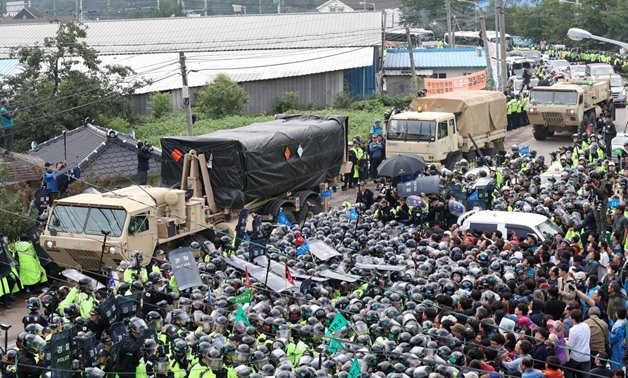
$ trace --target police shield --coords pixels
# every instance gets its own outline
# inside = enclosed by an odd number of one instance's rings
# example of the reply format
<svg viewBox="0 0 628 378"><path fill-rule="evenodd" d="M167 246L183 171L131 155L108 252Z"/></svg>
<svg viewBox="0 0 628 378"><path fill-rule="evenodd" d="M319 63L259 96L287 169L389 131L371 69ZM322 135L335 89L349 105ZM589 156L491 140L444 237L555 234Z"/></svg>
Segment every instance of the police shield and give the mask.
<svg viewBox="0 0 628 378"><path fill-rule="evenodd" d="M203 283L194 257L193 251L188 247L182 247L173 250L168 253L168 260L171 264L172 268L177 284L178 290L184 290L190 288L202 286Z"/></svg>
<svg viewBox="0 0 628 378"><path fill-rule="evenodd" d="M123 322L118 322L111 325L111 337L114 344L116 344L120 342L126 335L127 334L127 330Z"/></svg>
<svg viewBox="0 0 628 378"><path fill-rule="evenodd" d="M99 307L102 314L107 320L109 324L113 323L116 319L118 313L117 298L113 295L109 295L103 302Z"/></svg>
<svg viewBox="0 0 628 378"><path fill-rule="evenodd" d="M5 278L10 274L11 268L17 265L13 259L11 254L8 249L9 242L8 237L0 236L0 278Z"/></svg>
<svg viewBox="0 0 628 378"><path fill-rule="evenodd" d="M406 197L412 195L418 195L422 193L428 194L433 193L438 193L440 189L439 186L439 176L425 176L423 177L419 177L411 181L398 184L397 187L398 195L401 197Z"/></svg>
<svg viewBox="0 0 628 378"><path fill-rule="evenodd" d="M72 378L72 350L71 346L72 342L72 330L67 330L53 334L50 340L46 344L44 348L44 359L50 367L52 378Z"/></svg>
<svg viewBox="0 0 628 378"><path fill-rule="evenodd" d="M117 319L120 320L127 319L134 316L138 314L140 307L141 295L140 293L136 293L128 296L121 296L117 298L117 315L118 313Z"/></svg>
<svg viewBox="0 0 628 378"><path fill-rule="evenodd" d="M82 360L84 368L91 367L97 367L99 363L98 356L98 341L96 338L95 334L90 334L92 335L82 340Z"/></svg>
<svg viewBox="0 0 628 378"><path fill-rule="evenodd" d="M406 201L408 206L413 207L420 208L424 208L426 205L424 200L419 196L415 195L410 195L412 196L407 197Z"/></svg>
<svg viewBox="0 0 628 378"><path fill-rule="evenodd" d="M448 204L449 211L450 211L452 215L457 216L459 216L463 214L466 210L465 206L461 203L457 201L451 200L450 200Z"/></svg>

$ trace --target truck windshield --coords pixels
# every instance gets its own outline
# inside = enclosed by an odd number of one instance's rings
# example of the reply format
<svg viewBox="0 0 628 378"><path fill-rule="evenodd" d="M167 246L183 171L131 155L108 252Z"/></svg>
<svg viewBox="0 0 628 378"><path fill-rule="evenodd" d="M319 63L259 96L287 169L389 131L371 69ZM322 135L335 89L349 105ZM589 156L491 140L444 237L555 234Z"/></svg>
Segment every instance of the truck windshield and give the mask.
<svg viewBox="0 0 628 378"><path fill-rule="evenodd" d="M534 89L531 93L530 103L534 105L539 104L569 105L577 105L578 93L574 91L540 91L542 90L534 91Z"/></svg>
<svg viewBox="0 0 628 378"><path fill-rule="evenodd" d="M436 125L435 121L415 120L390 120L387 129L387 138L392 140L429 141L435 141L435 133Z"/></svg>
<svg viewBox="0 0 628 378"><path fill-rule="evenodd" d="M54 207L50 218L49 227L53 227L59 231L64 232L80 234L82 233L90 235L102 235L101 230L110 232L112 237L119 237L123 232L126 215L126 211L122 209L93 208L82 206L58 205Z"/></svg>

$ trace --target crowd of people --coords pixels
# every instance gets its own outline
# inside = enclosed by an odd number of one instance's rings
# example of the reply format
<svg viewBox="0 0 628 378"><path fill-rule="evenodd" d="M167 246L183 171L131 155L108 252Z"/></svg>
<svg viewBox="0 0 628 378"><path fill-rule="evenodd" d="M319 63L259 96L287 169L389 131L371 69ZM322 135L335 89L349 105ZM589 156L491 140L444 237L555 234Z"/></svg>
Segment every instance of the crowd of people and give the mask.
<svg viewBox="0 0 628 378"><path fill-rule="evenodd" d="M54 342L56 333L71 332L70 364L65 376L114 377L327 377L527 377L622 377L626 347L626 255L628 222L624 200L628 187L627 174L605 158L592 133L584 138L574 134L574 144L552 154L552 162L563 162L565 169L559 178L541 184L539 178L548 164L533 151L523 155L516 146L500 162L475 175L466 162L459 162L452 171L429 167L421 174L441 176L441 192L423 194L423 206L409 207L392 186L383 183L374 192L360 181L356 204L316 216L300 225L289 226L264 224L269 258L285 265L296 276L314 278L322 267L339 273L339 279L312 280L298 289L278 293L224 262L225 255L247 258L247 242L235 249L230 236L203 244L197 265L204 285L179 291L171 265L161 250L145 268L139 258L121 264L120 281L96 292L90 279L81 280L76 287L54 284L44 294L29 299L27 305L31 312L24 318L24 332L17 337L17 349L8 350L3 356L3 376L40 377L53 371L45 342ZM550 217L562 230L551 242L539 243L534 236L463 229L449 209L453 186L469 187L482 176L494 178L492 208L515 212L535 212ZM309 252L299 253L296 242L299 238L321 240L343 254L341 258L322 261ZM113 314L105 304L113 299L136 303ZM85 349L89 339L96 340L89 352ZM615 196L620 204L608 205Z"/></svg>
<svg viewBox="0 0 628 378"><path fill-rule="evenodd" d="M192 269L198 270L202 284L185 290L178 288L173 267L160 249L146 265L138 252L120 263L117 280L112 273L102 290L89 278L80 279L77 285L55 280L41 295L31 297L15 349L6 350L2 359L2 377L204 377L284 377L497 378L501 377L546 378L625 378L628 270L628 220L625 200L628 195L627 145L614 162L604 143L607 118L603 116L590 134L573 134L573 143L545 157L516 146L499 158L479 161L479 169L462 159L450 170L429 166L417 174L439 177L439 191L420 195L411 205L395 191L399 177L380 181L376 174L385 146L379 120L374 123L368 144L357 136L353 142L355 164L347 185L357 185L356 201L295 225L263 223L266 257L285 266L288 289L278 292L227 262L234 257L246 260L253 242L223 235L213 241L191 246L200 253ZM490 182L485 208L517 213L537 213L548 217L561 229L551 240L541 241L533 234L463 228L450 204L464 200L480 179ZM14 247L19 257L19 276L29 277L28 285L49 284L33 250L33 239L25 235ZM340 253L341 257L321 258L301 245L317 238ZM563 171L542 181L542 174L559 162ZM376 189L366 182L378 179Z"/></svg>
<svg viewBox="0 0 628 378"><path fill-rule="evenodd" d="M582 62L586 64L593 63L606 63L611 65L617 74L628 74L628 58L625 54L623 55L606 51L595 51L583 50L579 48L563 49L558 49L548 48L547 53L551 59L564 59L573 62Z"/></svg>

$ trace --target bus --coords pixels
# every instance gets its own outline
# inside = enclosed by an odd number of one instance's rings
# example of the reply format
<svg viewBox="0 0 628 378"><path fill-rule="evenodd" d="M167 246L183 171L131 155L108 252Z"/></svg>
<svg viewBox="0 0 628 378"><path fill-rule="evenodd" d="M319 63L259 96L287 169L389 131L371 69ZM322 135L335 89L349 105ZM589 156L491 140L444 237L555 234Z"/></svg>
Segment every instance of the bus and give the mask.
<svg viewBox="0 0 628 378"><path fill-rule="evenodd" d="M478 46L482 45L481 37L481 33L478 31L458 31L453 33L454 35L454 45ZM497 43L499 40L499 35L494 31L487 31L487 39L489 42L493 42ZM506 48L507 51L511 51L513 48L513 43L512 38L509 34L505 34ZM444 43L448 45L449 39L449 33L444 33Z"/></svg>
<svg viewBox="0 0 628 378"><path fill-rule="evenodd" d="M433 31L420 28L410 28L410 35L413 47L427 47L436 44ZM385 39L389 46L394 47L400 47L407 48L407 37L405 28L395 28L390 30L386 30Z"/></svg>

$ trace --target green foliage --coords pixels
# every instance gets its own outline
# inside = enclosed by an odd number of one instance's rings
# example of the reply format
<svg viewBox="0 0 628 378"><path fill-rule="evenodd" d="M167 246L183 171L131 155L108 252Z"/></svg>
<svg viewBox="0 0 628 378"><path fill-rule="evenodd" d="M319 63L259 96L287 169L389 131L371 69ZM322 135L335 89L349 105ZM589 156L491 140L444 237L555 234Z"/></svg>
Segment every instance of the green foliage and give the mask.
<svg viewBox="0 0 628 378"><path fill-rule="evenodd" d="M81 119L89 116L128 117L131 110L128 95L144 83L140 81L130 82L129 77L133 72L127 67L116 65L101 67L96 50L88 46L84 41L87 34L87 26L73 21L58 22L58 29L54 37L46 37L42 44L30 47L22 47L13 51L12 55L19 60L23 70L18 74L7 79L4 86L0 91L0 96L13 98L12 107L20 106L20 113L16 120L16 150L26 150L32 141L41 142L61 133L61 131L73 129L81 124Z"/></svg>
<svg viewBox="0 0 628 378"><path fill-rule="evenodd" d="M25 184L17 184L10 187L4 185L0 186L0 201L2 204L2 222L0 222L0 234L7 236L11 240L16 240L25 230L33 225L36 220L34 214L29 214L29 206L30 202L33 198L33 190ZM9 167L3 163L0 167L0 182L6 182L9 176Z"/></svg>
<svg viewBox="0 0 628 378"><path fill-rule="evenodd" d="M171 112L172 108L171 93L164 93L158 92L151 95L149 101L153 116L158 119Z"/></svg>
<svg viewBox="0 0 628 378"><path fill-rule="evenodd" d="M272 109L274 113L284 113L291 110L300 110L304 108L300 101L298 93L294 92L286 92L282 97L278 99Z"/></svg>
<svg viewBox="0 0 628 378"><path fill-rule="evenodd" d="M361 110L369 112L373 112L378 109L382 107L382 103L376 99L372 98L369 98L364 100L356 101L351 105L351 109L356 110Z"/></svg>
<svg viewBox="0 0 628 378"><path fill-rule="evenodd" d="M105 120L100 119L100 125L107 128L115 130L119 132L127 132L132 130L132 128L130 124L127 120L119 118L115 117L117 118L113 118Z"/></svg>
<svg viewBox="0 0 628 378"><path fill-rule="evenodd" d="M243 113L244 107L249 102L249 97L244 89L226 75L221 73L217 75L213 83L206 85L199 93L197 99L197 107L203 113L213 118L222 118L231 115L238 115Z"/></svg>
<svg viewBox="0 0 628 378"><path fill-rule="evenodd" d="M390 108L395 107L402 108L409 104L413 101L415 97L411 95L399 96L393 96L386 93L381 93L379 94L375 94L369 98L372 99L377 100L384 106Z"/></svg>
<svg viewBox="0 0 628 378"><path fill-rule="evenodd" d="M352 106L353 98L346 92L342 92L335 95L332 102L332 107L340 109L348 109Z"/></svg>

